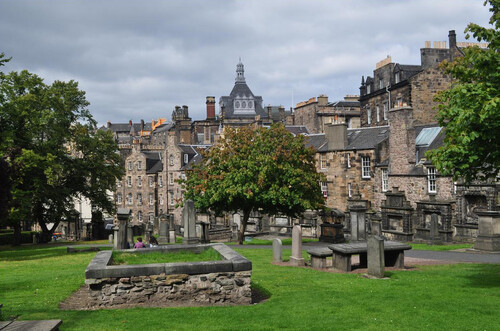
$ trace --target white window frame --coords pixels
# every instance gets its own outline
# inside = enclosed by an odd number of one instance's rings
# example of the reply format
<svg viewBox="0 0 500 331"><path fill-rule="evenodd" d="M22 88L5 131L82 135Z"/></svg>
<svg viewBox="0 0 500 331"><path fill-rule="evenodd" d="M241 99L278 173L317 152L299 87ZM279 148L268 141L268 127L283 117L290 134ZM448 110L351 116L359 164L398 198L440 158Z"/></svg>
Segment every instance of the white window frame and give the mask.
<svg viewBox="0 0 500 331"><path fill-rule="evenodd" d="M132 161L128 161L128 170L133 170L133 165Z"/></svg>
<svg viewBox="0 0 500 331"><path fill-rule="evenodd" d="M121 188L122 187L122 183L121 180L117 180L116 184L117 188Z"/></svg>
<svg viewBox="0 0 500 331"><path fill-rule="evenodd" d="M169 176L169 185L173 185L174 183L174 177L173 173L170 173Z"/></svg>
<svg viewBox="0 0 500 331"><path fill-rule="evenodd" d="M384 83L384 79L383 78L379 78L379 89L383 89L385 87Z"/></svg>
<svg viewBox="0 0 500 331"><path fill-rule="evenodd" d="M159 187L163 187L163 178L160 174L158 178L159 186Z"/></svg>
<svg viewBox="0 0 500 331"><path fill-rule="evenodd" d="M141 222L143 221L142 216L142 211L138 211L137 214L138 221Z"/></svg>
<svg viewBox="0 0 500 331"><path fill-rule="evenodd" d="M372 117L371 107L368 106L367 109L367 124L371 124L371 115Z"/></svg>
<svg viewBox="0 0 500 331"><path fill-rule="evenodd" d="M142 193L137 193L137 199L138 205L142 205Z"/></svg>
<svg viewBox="0 0 500 331"><path fill-rule="evenodd" d="M320 169L325 169L327 168L327 164L326 155L323 154L325 153L320 153Z"/></svg>
<svg viewBox="0 0 500 331"><path fill-rule="evenodd" d="M329 183L321 181L323 182L320 182L321 192L322 192L324 197L327 198L328 194L328 184Z"/></svg>
<svg viewBox="0 0 500 331"><path fill-rule="evenodd" d="M154 181L153 176L148 176L149 183L149 187L153 187L154 185Z"/></svg>
<svg viewBox="0 0 500 331"><path fill-rule="evenodd" d="M351 183L348 183L348 197L351 198L352 196L352 187Z"/></svg>
<svg viewBox="0 0 500 331"><path fill-rule="evenodd" d="M129 193L127 197L127 201L129 205L133 204L133 198L132 193Z"/></svg>
<svg viewBox="0 0 500 331"><path fill-rule="evenodd" d="M371 173L370 169L371 165L370 162L370 158L366 156L367 157L361 157L362 167L362 178L367 179L367 178L371 178Z"/></svg>
<svg viewBox="0 0 500 331"><path fill-rule="evenodd" d="M131 176L127 176L127 185L128 187L132 187L132 178Z"/></svg>
<svg viewBox="0 0 500 331"><path fill-rule="evenodd" d="M122 203L122 195L121 193L117 193L117 203L120 204Z"/></svg>
<svg viewBox="0 0 500 331"><path fill-rule="evenodd" d="M395 84L399 83L401 81L400 77L401 78L400 72L396 72L395 75Z"/></svg>
<svg viewBox="0 0 500 331"><path fill-rule="evenodd" d="M142 187L142 177L140 176L139 175L137 179L138 181L138 187Z"/></svg>
<svg viewBox="0 0 500 331"><path fill-rule="evenodd" d="M436 172L436 168L434 167L428 167L427 169L428 189L428 193L437 193L437 187Z"/></svg>
<svg viewBox="0 0 500 331"><path fill-rule="evenodd" d="M385 102L383 104L383 119L386 120L388 119L388 104L389 103Z"/></svg>
<svg viewBox="0 0 500 331"><path fill-rule="evenodd" d="M184 164L187 164L189 160L189 156L186 152L184 155Z"/></svg>
<svg viewBox="0 0 500 331"><path fill-rule="evenodd" d="M159 204L162 205L163 205L164 201L163 198L163 194L159 194Z"/></svg>
<svg viewBox="0 0 500 331"><path fill-rule="evenodd" d="M175 156L171 155L169 157L169 162L170 166L173 166L174 164L174 157Z"/></svg>
<svg viewBox="0 0 500 331"><path fill-rule="evenodd" d="M381 171L381 182L382 192L387 192L388 190L388 169L386 168L382 168Z"/></svg>
<svg viewBox="0 0 500 331"><path fill-rule="evenodd" d="M370 94L371 92L371 85L369 84L367 84L367 94Z"/></svg>
<svg viewBox="0 0 500 331"><path fill-rule="evenodd" d="M350 155L350 153L348 153L346 154L347 162L347 168L351 168Z"/></svg>
<svg viewBox="0 0 500 331"><path fill-rule="evenodd" d="M378 104L376 107L376 119L377 123L380 122L380 107Z"/></svg>
<svg viewBox="0 0 500 331"><path fill-rule="evenodd" d="M169 196L170 204L172 207L175 203L174 202L174 193L173 191L169 191Z"/></svg>
<svg viewBox="0 0 500 331"><path fill-rule="evenodd" d="M149 193L149 204L152 205L154 204L154 197L153 193Z"/></svg>
<svg viewBox="0 0 500 331"><path fill-rule="evenodd" d="M142 170L142 161L137 161L137 168L138 170Z"/></svg>

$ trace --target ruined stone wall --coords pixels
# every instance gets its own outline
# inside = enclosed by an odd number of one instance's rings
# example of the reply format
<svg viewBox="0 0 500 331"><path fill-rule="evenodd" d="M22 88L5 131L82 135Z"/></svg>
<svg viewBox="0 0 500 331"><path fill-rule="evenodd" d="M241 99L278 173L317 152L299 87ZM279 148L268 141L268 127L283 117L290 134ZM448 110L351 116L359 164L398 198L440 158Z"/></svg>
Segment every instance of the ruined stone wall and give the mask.
<svg viewBox="0 0 500 331"><path fill-rule="evenodd" d="M90 307L110 307L124 304L159 303L170 302L174 303L207 304L251 304L251 271L241 271L239 272L228 272L201 274L196 275L178 274L168 275L164 274L145 276L138 276L122 278L110 278L86 279L91 300Z"/></svg>
<svg viewBox="0 0 500 331"><path fill-rule="evenodd" d="M445 90L449 88L451 83L451 78L447 75L445 75L439 67L433 67L427 69L410 79L411 89L411 98L413 110L413 114L415 121L415 125L437 123L437 107L438 103L433 100L437 92Z"/></svg>

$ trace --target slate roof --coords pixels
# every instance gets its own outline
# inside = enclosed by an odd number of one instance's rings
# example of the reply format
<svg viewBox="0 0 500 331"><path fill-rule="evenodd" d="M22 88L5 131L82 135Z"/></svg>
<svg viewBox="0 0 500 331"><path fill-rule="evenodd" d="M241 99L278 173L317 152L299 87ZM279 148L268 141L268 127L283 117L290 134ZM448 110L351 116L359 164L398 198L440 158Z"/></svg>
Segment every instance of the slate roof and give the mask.
<svg viewBox="0 0 500 331"><path fill-rule="evenodd" d="M348 130L348 144L344 150L353 150L374 149L376 145L383 141L389 137L389 126L379 126L377 127L349 129Z"/></svg>
<svg viewBox="0 0 500 331"><path fill-rule="evenodd" d="M292 125L294 126L285 126L286 131L287 130L295 136L299 135L300 134L304 134L308 135L309 133L309 131L306 126L296 125Z"/></svg>
<svg viewBox="0 0 500 331"><path fill-rule="evenodd" d="M149 174L157 173L161 171L162 171L163 167L161 159L161 156L159 152L142 152L146 157L146 173Z"/></svg>
<svg viewBox="0 0 500 331"><path fill-rule="evenodd" d="M179 144L178 146L184 154L188 154L188 163L184 165L184 159L182 159L183 167L182 165L181 170L191 169L190 168L192 164L195 164L200 162L202 158L200 151L205 149L209 147L209 145L184 145Z"/></svg>
<svg viewBox="0 0 500 331"><path fill-rule="evenodd" d="M319 152L326 151L327 146L327 142L326 137L324 133L320 134L312 134L306 135L306 146L309 147L313 147L315 150Z"/></svg>
<svg viewBox="0 0 500 331"><path fill-rule="evenodd" d="M136 132L140 132L141 128L141 124L139 123L133 123L132 126L128 123L112 123L107 127L103 126L104 129L106 129L110 130L115 133L129 133L132 129ZM152 129L152 124L151 122L147 123L145 121L144 126L144 130L147 131L151 131Z"/></svg>
<svg viewBox="0 0 500 331"><path fill-rule="evenodd" d="M394 70L395 72L400 71L404 72L403 73L403 77L401 77L401 81L402 80L408 79L422 71L422 66L420 65L412 65L396 64Z"/></svg>
<svg viewBox="0 0 500 331"><path fill-rule="evenodd" d="M153 134L168 131L174 126L174 123L165 123L156 128L153 132Z"/></svg>
<svg viewBox="0 0 500 331"><path fill-rule="evenodd" d="M360 102L358 101L353 101L339 100L341 101L337 101L329 103L328 106L335 107L354 108L359 108L360 106Z"/></svg>

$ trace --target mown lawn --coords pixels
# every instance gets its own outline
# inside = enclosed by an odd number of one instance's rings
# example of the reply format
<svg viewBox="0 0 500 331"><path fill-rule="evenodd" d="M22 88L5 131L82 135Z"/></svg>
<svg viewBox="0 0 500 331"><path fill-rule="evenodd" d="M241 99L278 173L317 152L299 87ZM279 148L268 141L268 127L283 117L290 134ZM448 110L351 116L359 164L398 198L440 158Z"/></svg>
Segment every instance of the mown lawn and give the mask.
<svg viewBox="0 0 500 331"><path fill-rule="evenodd" d="M460 264L441 266L424 266L412 271L400 271L388 272L389 280L371 280L363 278L358 274L336 274L309 269L271 265L272 251L265 249L239 249L240 253L253 261L253 283L272 294L268 301L251 306L204 307L182 308L141 308L118 310L80 311L60 311L57 305L84 283L84 269L96 253L67 254L64 247L46 245L37 247L5 248L0 249L0 301L4 306L1 317L17 316L21 319L63 319L62 330L129 330L136 329L169 330L275 330L279 329L300 330L500 330L500 265ZM285 250L283 256L290 256L290 251Z"/></svg>

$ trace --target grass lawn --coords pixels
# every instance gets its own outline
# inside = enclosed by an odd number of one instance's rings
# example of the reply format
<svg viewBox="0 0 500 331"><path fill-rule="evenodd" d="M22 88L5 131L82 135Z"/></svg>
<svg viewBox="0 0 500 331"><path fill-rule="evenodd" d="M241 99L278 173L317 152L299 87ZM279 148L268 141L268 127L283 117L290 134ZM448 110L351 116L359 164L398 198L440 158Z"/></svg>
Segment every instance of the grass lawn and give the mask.
<svg viewBox="0 0 500 331"><path fill-rule="evenodd" d="M134 329L173 330L384 330L500 330L500 265L460 264L437 266L421 266L418 270L386 272L391 278L387 280L371 280L363 278L358 274L336 274L308 269L271 265L272 251L267 249L243 249L237 250L253 262L252 283L272 295L268 301L255 305L247 306L172 308L139 308L119 310L81 311L60 311L57 305L84 283L84 269L96 253L67 254L64 247L44 245L39 247L0 248L0 302L4 305L1 317L18 316L20 320L47 319L63 319L62 330L130 330ZM283 256L289 256L291 251L285 250Z"/></svg>
<svg viewBox="0 0 500 331"><path fill-rule="evenodd" d="M112 260L114 265L127 264L148 264L163 263L186 262L215 261L222 259L219 253L212 248L209 248L200 253L196 253L188 251L168 252L131 253L114 251L112 255Z"/></svg>
<svg viewBox="0 0 500 331"><path fill-rule="evenodd" d="M243 245L272 245L272 240L264 239L252 238L251 241L243 241ZM282 245L292 245L292 238L286 238L280 237L281 241L282 241ZM303 238L302 243L312 242L316 242L319 240L316 238ZM231 245L239 244L236 242L225 243Z"/></svg>
<svg viewBox="0 0 500 331"><path fill-rule="evenodd" d="M467 248L472 248L473 244L462 243L458 244L433 245L424 244L408 243L414 250L420 250L441 251L447 251L460 249Z"/></svg>

